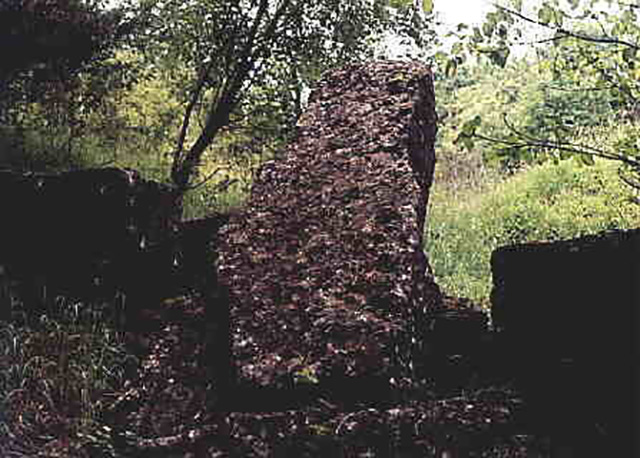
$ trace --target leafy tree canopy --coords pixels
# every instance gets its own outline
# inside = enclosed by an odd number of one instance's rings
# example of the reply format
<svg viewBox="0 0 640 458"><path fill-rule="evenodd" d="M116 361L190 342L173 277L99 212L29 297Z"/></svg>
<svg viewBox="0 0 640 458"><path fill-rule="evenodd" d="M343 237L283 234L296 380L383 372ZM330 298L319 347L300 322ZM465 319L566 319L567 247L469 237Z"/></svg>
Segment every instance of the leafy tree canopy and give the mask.
<svg viewBox="0 0 640 458"><path fill-rule="evenodd" d="M118 9L106 9L106 0L0 0L0 46L6 51L0 62L0 160L3 166L31 169L68 168L76 165L74 147L75 140L83 134L91 113L97 112L113 102L112 94L116 90L129 87L136 80L137 72L132 66L113 58L117 50L132 31L135 24Z"/></svg>
<svg viewBox="0 0 640 458"><path fill-rule="evenodd" d="M119 40L129 32L129 25L117 11L103 9L100 1L63 0L0 0L0 46L7 51L0 62L0 101L6 110L18 101L28 101L41 100L45 93L69 91L77 84L77 77L80 72L91 70L99 72L106 58L111 56Z"/></svg>
<svg viewBox="0 0 640 458"><path fill-rule="evenodd" d="M459 27L459 41L448 58L449 67L453 68L472 53L488 56L493 63L500 67L504 67L514 46L526 44L532 47L543 67L552 72L555 95L547 98L543 112L538 112L535 117L542 128L527 132L512 128L508 137L492 138L482 134L481 119L475 118L463 126L459 139L466 147L472 147L476 138L503 145L505 154L516 155L525 149L535 149L564 157L578 155L590 164L594 156L615 160L621 163L621 177L629 184L640 188L640 181L631 176L640 173L640 162L637 151L640 140L637 129L631 129L618 143L615 150L605 150L593 145L584 145L574 141L577 135L576 127L589 124L594 118L568 105L569 101L579 102L588 98L575 94L598 93L597 100L603 105L602 114L612 109L622 116L627 113L633 114L637 111L640 88L638 81L640 74L637 57L640 46L640 26L638 22L638 6L626 1L571 0L565 3L558 0L545 0L531 7L520 0L508 0L497 6L487 16L481 27ZM546 131L552 134L539 135Z"/></svg>
<svg viewBox="0 0 640 458"><path fill-rule="evenodd" d="M129 0L129 10L143 21L143 31L138 35L137 45L151 67L168 74L185 105L185 114L173 154L172 181L179 193L184 193L191 186L204 153L220 134L231 129L249 126L255 137L264 134L282 138L293 126L303 104L304 90L325 70L334 66L358 61L384 52L384 36L395 34L414 44L417 56L436 39L429 24L431 4L406 0L325 0L318 2L295 0Z"/></svg>

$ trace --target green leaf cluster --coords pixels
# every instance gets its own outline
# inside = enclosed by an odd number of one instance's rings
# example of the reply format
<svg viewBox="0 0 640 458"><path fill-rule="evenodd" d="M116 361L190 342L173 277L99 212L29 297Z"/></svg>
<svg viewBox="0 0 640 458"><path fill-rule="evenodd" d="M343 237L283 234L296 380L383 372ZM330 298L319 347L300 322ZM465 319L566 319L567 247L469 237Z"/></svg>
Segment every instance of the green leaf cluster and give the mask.
<svg viewBox="0 0 640 458"><path fill-rule="evenodd" d="M474 29L473 34L463 35L452 55L457 56L462 52L473 53L484 56L508 75L510 71L507 65L508 50L526 36L531 38L534 31L542 32L540 44L535 49L535 59L531 52L527 58L541 76L538 91L542 99L528 106L526 112L514 118L513 110L505 109L500 111L511 118L505 129L492 129L496 125L490 120L485 124L489 129L479 129L478 133L503 141L503 146L494 147L492 155L502 162L527 160L527 153L516 144L538 144L527 149L538 160L559 160L571 156L570 152L549 145L560 145L579 135L580 129L609 123L635 112L640 96L638 81L640 70L637 65L637 55L640 48L640 25L637 20L637 7L627 2L608 2L608 8L595 0L572 0L568 5L557 0L547 0L524 14L521 1L513 1L488 13L482 26ZM621 152L623 156L631 154L630 145L636 144L633 135L617 149L608 152L612 157ZM521 86L515 90L516 98L526 91ZM472 142L466 140L465 145L473 147ZM592 161L583 155L586 164Z"/></svg>
<svg viewBox="0 0 640 458"><path fill-rule="evenodd" d="M79 143L88 130L95 132L99 130L106 143L113 134L111 116L117 103L113 94L130 88L140 76L139 69L116 57L118 49L124 45L131 25L119 9L106 9L105 1L74 1L54 0L45 2L20 0L0 3L0 43L7 49L13 49L0 62L0 165L19 169L38 170L79 167L87 164ZM94 123L95 116L101 118L100 126Z"/></svg>
<svg viewBox="0 0 640 458"><path fill-rule="evenodd" d="M588 81L577 82L564 75L554 73L551 65L547 60L532 61L527 59L513 62L503 69L488 64L468 65L464 75L440 78L436 85L438 99L441 105L441 128L439 132L439 143L446 152L464 149L470 154L475 150L481 151L486 164L497 164L504 170L510 170L523 164L566 159L575 153L543 147L543 143L553 144L580 140L583 130L602 125L610 125L617 119L621 119L615 95L608 91L594 90L581 90L576 84L589 85ZM578 155L586 164L591 162L590 156ZM485 137L496 141L484 141Z"/></svg>
<svg viewBox="0 0 640 458"><path fill-rule="evenodd" d="M422 47L431 39L423 14L418 14L412 2L392 0L369 0L308 2L299 0L199 0L185 3L181 0L128 0L131 10L136 12L144 24L134 43L149 67L163 73L173 86L172 92L184 107L185 113L174 150L171 178L178 189L186 189L196 176L205 156L226 131L240 129L259 139L263 145L286 141L295 129L295 123L304 106L306 94L311 86L327 69L368 59L381 51L381 39L388 33L394 33ZM247 149L253 154L257 149L252 146ZM430 9L429 2L425 2L424 9Z"/></svg>

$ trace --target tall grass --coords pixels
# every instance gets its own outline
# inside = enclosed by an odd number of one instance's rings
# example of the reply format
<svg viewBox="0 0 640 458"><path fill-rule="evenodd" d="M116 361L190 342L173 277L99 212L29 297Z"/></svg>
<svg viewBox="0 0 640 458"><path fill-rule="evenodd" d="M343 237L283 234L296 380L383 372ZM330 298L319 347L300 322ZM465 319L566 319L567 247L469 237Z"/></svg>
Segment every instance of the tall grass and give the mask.
<svg viewBox="0 0 640 458"><path fill-rule="evenodd" d="M55 321L43 316L37 329L19 328L7 323L0 323L0 456L10 456L19 449L28 456L116 456L108 426L102 422L101 412L112 395L121 389L126 378L132 376L138 365L136 358L126 351L120 335L104 325L100 314L92 312L91 306L68 304L63 315Z"/></svg>
<svg viewBox="0 0 640 458"><path fill-rule="evenodd" d="M555 164L551 162L528 168L511 177L480 189L473 187L462 190L453 190L435 183L426 236L426 247L438 282L448 294L470 298L486 305L491 286L490 257L493 250L502 245L532 241L550 241L570 238L603 230L633 228L640 224L640 207L635 201L630 189L619 180L616 172L618 165L610 161L599 160L592 166L584 166L572 159Z"/></svg>

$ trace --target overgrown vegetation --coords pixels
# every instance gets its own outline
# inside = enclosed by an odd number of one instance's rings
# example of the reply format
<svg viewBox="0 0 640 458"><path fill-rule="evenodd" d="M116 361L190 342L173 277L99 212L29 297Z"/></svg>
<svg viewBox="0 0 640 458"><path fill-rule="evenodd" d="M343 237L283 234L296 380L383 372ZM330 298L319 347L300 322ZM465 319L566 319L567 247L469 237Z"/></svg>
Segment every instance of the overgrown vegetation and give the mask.
<svg viewBox="0 0 640 458"><path fill-rule="evenodd" d="M127 379L133 379L138 368L138 360L127 351L120 335L104 323L104 317L96 308L82 304L64 304L62 316L55 320L43 316L38 329L31 329L0 322L0 454L13 457L18 449L26 456L116 456L108 425L103 420L104 408L112 402Z"/></svg>
<svg viewBox="0 0 640 458"><path fill-rule="evenodd" d="M603 95L571 91L566 94L557 87L557 77L549 70L549 60L529 57L498 68L487 63L461 67L456 74L436 82L441 123L438 141L438 163L426 239L426 246L438 281L449 294L470 298L487 306L491 287L490 256L494 249L505 244L566 239L603 230L635 228L640 220L640 210L634 189L621 181L617 162L583 155L569 155L543 148L510 148L500 143L464 143L459 135L465 124L478 117L483 120L482 134L495 138L510 137L515 130L551 140L557 132L544 121L562 110L574 120L563 138L609 150L618 150L620 145L637 134L637 125L608 103ZM512 119L512 125L505 124L504 119Z"/></svg>
<svg viewBox="0 0 640 458"><path fill-rule="evenodd" d="M640 212L636 191L619 180L618 163L557 148L563 143L586 145L636 160L639 141L637 118L637 46L614 46L582 39L563 28L558 2L545 2L535 18L557 35L535 54L521 60L509 59L508 11L499 10L478 33L470 28L469 40L484 57L462 64L462 46L454 49L455 58L439 67L436 90L441 121L437 148L438 160L425 244L438 282L446 293L489 306L491 251L500 245L538 240L558 240L603 230L638 227ZM117 25L123 16L100 15L91 10L97 21L78 24L83 27L108 19L113 29L99 29L96 53L74 62L72 87L57 87L63 73L43 73L50 61L22 63L0 75L1 83L13 92L2 101L0 133L0 166L32 170L59 170L108 164L137 169L147 178L168 182L177 159L182 162L188 149L175 153L189 100L194 100L192 126L206 123L207 113L216 108L220 79L206 79L206 90L196 90L198 71L211 70L207 56L199 54L211 44L205 40L192 48L186 41L189 21L199 21L198 11L188 11L173 44L158 39L149 50L177 46L154 66L140 49L123 42L115 52L114 39L125 34ZM0 326L0 456L4 444L19 443L26 454L47 453L46 446L66 451L67 456L116 456L108 429L100 417L108 396L121 389L138 362L125 349L121 336L95 318L83 317L71 304L61 322L44 321L40 329L17 328L7 324ZM246 92L242 104L223 107L230 122L217 128L215 138L195 159L197 173L188 180L190 184L203 183L185 195L183 217L192 218L240 207L248 195L253 171L263 161L277 155L294 130L296 116L304 106L304 96L321 71L338 62L375 54L368 32L394 29L415 35L411 10L398 10L395 25L386 23L389 17L376 10L363 19L350 9L342 18L339 38L318 36L318 29L298 29L310 35L282 44L279 59L257 56L274 64L253 90ZM631 6L618 15L599 15L608 35L631 40L639 34ZM297 48L306 38L320 48L327 39L337 47L311 64L302 57L312 49ZM226 15L244 20L237 40L247 42L252 11L227 10ZM504 142L471 142L462 134L480 134ZM582 16L579 30L593 38L588 16ZM297 57L295 68L286 66L288 51ZM185 135L186 144L198 142L198 132ZM311 12L325 20L331 9ZM168 7L180 9L184 2L165 2ZM67 11L78 3L60 1ZM301 9L291 16L301 20L306 13ZM219 1L210 8L238 3ZM412 2L393 1L392 5L403 7ZM220 22L220 28L236 26L233 22ZM348 27L355 24L364 28L354 31ZM269 54L263 42L259 52ZM153 2L134 2L149 7Z"/></svg>
<svg viewBox="0 0 640 458"><path fill-rule="evenodd" d="M592 167L586 167L573 159L555 164L551 162L529 167L481 192L474 186L458 191L447 190L445 185L436 184L426 239L426 247L439 284L451 295L470 298L487 306L491 285L490 257L493 250L503 245L535 241L550 241L566 239L610 229L636 228L640 219L640 207L629 190L618 178L615 165L600 159Z"/></svg>

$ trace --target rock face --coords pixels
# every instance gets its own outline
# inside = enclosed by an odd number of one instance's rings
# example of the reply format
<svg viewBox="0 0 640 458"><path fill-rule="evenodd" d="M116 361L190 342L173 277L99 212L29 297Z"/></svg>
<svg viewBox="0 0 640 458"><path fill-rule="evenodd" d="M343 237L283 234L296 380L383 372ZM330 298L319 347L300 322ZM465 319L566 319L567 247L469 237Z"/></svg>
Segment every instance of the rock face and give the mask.
<svg viewBox="0 0 640 458"><path fill-rule="evenodd" d="M415 328L421 325L426 310L440 303L440 292L431 275L428 261L422 248L427 203L435 165L434 143L436 128L432 74L421 64L386 61L347 67L327 74L311 96L308 108L299 121L297 138L280 159L265 163L257 172L246 212L233 216L220 234L219 265L220 281L229 289L232 349L239 381L259 386L287 386L297 380L315 381L373 377L387 381L411 376Z"/></svg>
<svg viewBox="0 0 640 458"><path fill-rule="evenodd" d="M605 434L617 447L630 445L633 387L634 374L637 358L638 306L640 287L638 283L640 244L640 230L607 232L554 243L534 243L502 247L492 254L493 289L492 294L493 320L499 334L508 364L514 369L520 385L548 424L550 418L560 429L565 425L583 425L583 430L574 432L583 436ZM592 430L597 423L599 432Z"/></svg>

